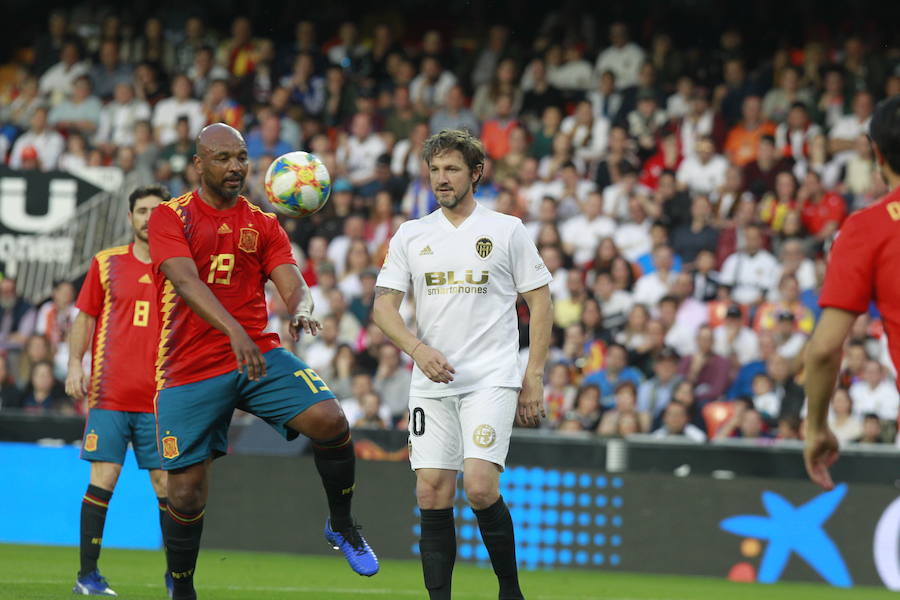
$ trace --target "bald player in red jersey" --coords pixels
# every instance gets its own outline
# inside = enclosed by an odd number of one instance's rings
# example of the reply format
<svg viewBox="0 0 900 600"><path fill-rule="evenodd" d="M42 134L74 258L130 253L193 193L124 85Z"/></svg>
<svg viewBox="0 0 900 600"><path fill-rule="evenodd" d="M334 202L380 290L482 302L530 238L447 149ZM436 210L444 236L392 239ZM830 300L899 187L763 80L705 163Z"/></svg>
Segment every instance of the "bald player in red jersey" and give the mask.
<svg viewBox="0 0 900 600"><path fill-rule="evenodd" d="M807 470L811 480L828 490L835 487L828 468L838 459L838 441L827 424L828 408L840 367L842 347L856 317L868 309L871 301L875 301L883 319L891 358L895 365L900 365L900 263L900 97L896 96L880 102L870 121L870 138L878 166L891 191L873 205L854 213L844 221L831 250L825 280L819 302L824 309L808 346L806 361L806 390L808 398L808 413L804 456Z"/></svg>
<svg viewBox="0 0 900 600"><path fill-rule="evenodd" d="M200 189L160 205L150 221L150 247L159 298L160 321L156 407L158 439L163 468L168 471L168 516L164 530L169 569L174 581L174 600L195 600L193 578L201 538L211 460L227 453L229 423L236 407L259 416L290 441L302 433L312 440L314 459L326 493L330 514L325 526L325 538L342 553L356 572L369 577L378 571L378 561L350 514L355 477L355 456L348 423L333 394L323 380L300 359L280 346L278 335L264 332L268 316L263 287L270 278L292 316L291 333L297 339L301 330L315 335L321 326L312 316L313 302L293 258L288 238L274 215L262 211L240 195L248 170L247 146L239 132L222 123L206 126L198 137L194 166L200 174Z"/></svg>
<svg viewBox="0 0 900 600"><path fill-rule="evenodd" d="M87 399L89 409L80 456L91 463L90 482L82 501L80 533L80 569L73 592L83 595L115 595L97 568L108 505L120 474L128 445L132 444L139 468L148 470L159 503L161 524L166 510L166 479L157 450L153 401L156 391L154 367L158 342L156 296L148 245L147 229L150 216L159 203L169 199L169 192L160 185L136 189L129 197L129 219L134 230L132 244L102 250L94 257L76 303L79 310L69 337L70 351L66 390L69 395L80 400ZM91 375L87 378L81 363L90 344L92 350ZM170 576L166 573L167 588L171 588Z"/></svg>

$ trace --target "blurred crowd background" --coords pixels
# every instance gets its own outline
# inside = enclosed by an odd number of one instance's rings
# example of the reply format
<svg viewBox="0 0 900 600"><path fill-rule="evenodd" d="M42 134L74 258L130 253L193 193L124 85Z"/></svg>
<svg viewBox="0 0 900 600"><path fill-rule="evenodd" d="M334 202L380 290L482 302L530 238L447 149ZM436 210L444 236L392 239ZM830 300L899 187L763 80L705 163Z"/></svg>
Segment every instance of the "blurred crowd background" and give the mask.
<svg viewBox="0 0 900 600"><path fill-rule="evenodd" d="M426 137L444 128L466 128L482 137L489 159L475 196L480 204L523 219L554 279L555 326L545 382L547 429L612 436L647 434L702 442L738 438L765 444L799 439L804 411L802 353L819 313L817 302L831 240L847 215L887 193L865 135L875 103L900 92L900 45L878 3L824 8L805 2L761 2L735 9L708 3L614 3L608 12L586 2L568 1L556 6L449 2L438 15L408 3L344 15L339 7L273 9L224 3L216 8L81 5L59 8L6 37L0 74L0 155L10 169L78 172L86 167L116 168L122 176L122 202L135 186L159 182L177 196L197 187L197 175L191 164L196 134L207 123L223 121L245 133L252 165L246 196L266 207L262 178L273 157L301 148L323 159L335 180L327 208L307 220L283 219L325 328L318 338L283 342L318 371L340 398L352 424L359 427L404 428L411 364L370 321L375 279L396 227L437 208L419 152ZM47 301L34 307L18 295L14 278L0 282L0 410L77 414L86 410L64 395L66 339L80 280L60 281ZM841 443L895 443L899 400L879 316L874 309L859 317L847 346L831 419ZM285 333L286 315L273 295L270 327ZM528 313L521 301L518 308L523 356L527 356ZM406 300L403 314L413 325L415 307Z"/></svg>

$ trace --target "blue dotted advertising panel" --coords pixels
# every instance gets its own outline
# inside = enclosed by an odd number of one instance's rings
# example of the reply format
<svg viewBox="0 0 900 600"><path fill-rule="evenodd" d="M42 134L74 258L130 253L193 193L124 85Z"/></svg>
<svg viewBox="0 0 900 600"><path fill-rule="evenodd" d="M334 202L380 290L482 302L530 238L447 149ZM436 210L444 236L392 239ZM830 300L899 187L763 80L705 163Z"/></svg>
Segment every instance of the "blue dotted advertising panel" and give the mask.
<svg viewBox="0 0 900 600"><path fill-rule="evenodd" d="M615 568L621 564L624 541L622 508L624 504L622 493L624 482L622 478L575 470L561 470L536 467L509 467L500 477L501 494L509 507L516 530L516 550L520 567L528 569L567 567ZM488 562L487 552L482 542L475 515L467 505L460 477L455 504L458 550L458 558L463 561ZM418 538L420 526L414 525L413 534ZM413 543L412 552L418 554L418 545Z"/></svg>

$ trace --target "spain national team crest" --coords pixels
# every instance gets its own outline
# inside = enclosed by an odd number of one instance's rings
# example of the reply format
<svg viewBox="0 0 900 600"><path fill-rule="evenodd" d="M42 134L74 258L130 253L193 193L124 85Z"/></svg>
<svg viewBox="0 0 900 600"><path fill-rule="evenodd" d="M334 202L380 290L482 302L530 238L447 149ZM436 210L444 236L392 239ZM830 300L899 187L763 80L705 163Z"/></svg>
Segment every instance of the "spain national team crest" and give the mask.
<svg viewBox="0 0 900 600"><path fill-rule="evenodd" d="M259 233L257 230L249 228L240 228L240 236L238 245L239 249L245 252L252 253L257 252Z"/></svg>
<svg viewBox="0 0 900 600"><path fill-rule="evenodd" d="M473 442L478 446L482 448L489 448L496 440L496 432L494 428L487 424L482 424L475 428L473 435Z"/></svg>
<svg viewBox="0 0 900 600"><path fill-rule="evenodd" d="M98 441L98 435L92 432L86 435L83 446L83 450L88 452L92 452L96 450Z"/></svg>
<svg viewBox="0 0 900 600"><path fill-rule="evenodd" d="M180 454L177 442L177 437L173 436L166 436L162 438L162 452L163 458L170 459L176 458Z"/></svg>
<svg viewBox="0 0 900 600"><path fill-rule="evenodd" d="M489 256L492 251L493 247L493 243L491 239L485 236L479 238L476 242L475 246L476 252L480 258L485 259Z"/></svg>

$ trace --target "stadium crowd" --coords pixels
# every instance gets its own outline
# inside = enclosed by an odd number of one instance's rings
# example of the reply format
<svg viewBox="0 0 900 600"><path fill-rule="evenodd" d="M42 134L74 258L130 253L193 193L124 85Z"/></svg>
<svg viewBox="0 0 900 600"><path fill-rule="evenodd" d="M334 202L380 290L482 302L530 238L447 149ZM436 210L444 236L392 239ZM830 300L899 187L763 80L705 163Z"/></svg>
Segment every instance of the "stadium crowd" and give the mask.
<svg viewBox="0 0 900 600"><path fill-rule="evenodd" d="M356 427L404 427L411 364L370 321L376 277L390 237L400 224L437 208L419 152L426 137L444 128L466 128L480 135L489 157L475 196L482 205L523 218L554 278L555 332L545 384L547 427L561 432L586 431L609 436L682 436L698 442L734 438L770 443L799 438L804 410L802 354L819 312L816 302L830 243L847 213L866 206L886 192L865 135L874 102L900 92L898 52L875 52L857 35L810 40L800 47L779 47L762 60L748 61L739 30L725 29L717 47L700 55L661 30L636 40L623 22L592 26L599 41L586 40L549 15L533 38L522 39L501 22L463 48L435 29L400 38L386 22L361 30L351 21L329 29L310 21L297 22L291 39L261 37L249 18L236 17L229 32L214 31L198 16L172 26L153 16L136 25L111 12L98 21L71 22L66 12L54 12L43 35L3 72L0 108L0 152L10 168L77 171L86 166L118 168L124 174L122 202L130 188L158 181L180 196L198 183L191 161L196 134L207 123L224 121L245 133L252 166L246 196L265 207L262 178L273 157L298 148L320 156L336 180L325 210L305 220L283 219L324 325L321 335L294 346L286 334L286 317L273 295L270 326L330 384ZM76 414L85 410L65 397L66 333L73 319L77 282L59 282L49 301L35 308L16 294L15 280L4 279L0 292L0 409ZM860 315L846 350L831 422L842 443L895 443L899 399L878 314ZM520 304L521 342L527 344L528 311ZM403 314L412 322L415 308L406 303Z"/></svg>

